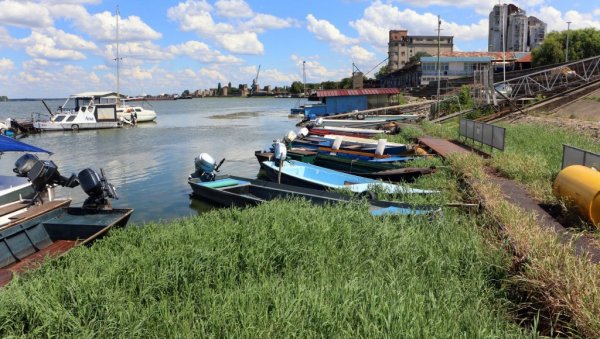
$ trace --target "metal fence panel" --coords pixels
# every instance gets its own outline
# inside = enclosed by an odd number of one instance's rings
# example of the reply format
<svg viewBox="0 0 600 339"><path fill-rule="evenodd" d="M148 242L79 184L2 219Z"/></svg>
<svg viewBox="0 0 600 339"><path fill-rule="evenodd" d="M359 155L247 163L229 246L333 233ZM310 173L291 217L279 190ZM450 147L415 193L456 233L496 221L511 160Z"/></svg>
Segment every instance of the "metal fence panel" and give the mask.
<svg viewBox="0 0 600 339"><path fill-rule="evenodd" d="M486 145L496 148L500 150L504 150L505 134L505 129L494 125L474 121L466 119L461 119L459 125L459 135L463 137L468 138Z"/></svg>
<svg viewBox="0 0 600 339"><path fill-rule="evenodd" d="M474 124L473 123L475 122L468 120L466 120L466 133L464 136L467 138L473 139Z"/></svg>
<svg viewBox="0 0 600 339"><path fill-rule="evenodd" d="M600 155L595 153L590 152L574 147L566 145L563 145L563 151L562 168L572 165L581 165L585 166L590 167L600 168Z"/></svg>
<svg viewBox="0 0 600 339"><path fill-rule="evenodd" d="M473 139L479 142L481 142L483 141L482 136L482 124L477 122L474 122L474 135Z"/></svg>
<svg viewBox="0 0 600 339"><path fill-rule="evenodd" d="M467 121L463 119L461 119L459 123L459 135L462 136L466 136L467 134Z"/></svg>
<svg viewBox="0 0 600 339"><path fill-rule="evenodd" d="M491 145L493 144L494 126L489 124L486 124L482 125L483 130L482 133L482 142L487 145Z"/></svg>
<svg viewBox="0 0 600 339"><path fill-rule="evenodd" d="M504 150L505 146L505 128L496 126L494 126L493 136L493 140L490 146L491 146L502 151Z"/></svg>

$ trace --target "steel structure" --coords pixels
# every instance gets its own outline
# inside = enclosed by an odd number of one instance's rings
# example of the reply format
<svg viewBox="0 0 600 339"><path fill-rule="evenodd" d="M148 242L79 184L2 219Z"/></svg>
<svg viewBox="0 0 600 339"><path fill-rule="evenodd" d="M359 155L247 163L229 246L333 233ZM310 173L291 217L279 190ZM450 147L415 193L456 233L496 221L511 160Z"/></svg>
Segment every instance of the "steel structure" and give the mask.
<svg viewBox="0 0 600 339"><path fill-rule="evenodd" d="M505 98L511 100L527 98L534 98L538 95L544 95L558 93L572 87L576 87L600 80L600 56L595 56L544 70L535 72L522 76L494 83L495 93L499 100ZM501 92L499 88L503 89Z"/></svg>

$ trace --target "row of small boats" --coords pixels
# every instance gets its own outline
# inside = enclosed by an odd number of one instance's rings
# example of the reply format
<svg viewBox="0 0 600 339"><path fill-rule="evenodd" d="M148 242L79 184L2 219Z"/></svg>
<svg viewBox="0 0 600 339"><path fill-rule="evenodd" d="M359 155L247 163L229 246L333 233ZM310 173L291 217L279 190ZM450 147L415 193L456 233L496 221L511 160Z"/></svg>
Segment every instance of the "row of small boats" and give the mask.
<svg viewBox="0 0 600 339"><path fill-rule="evenodd" d="M270 149L254 152L264 174L270 181L217 174L224 160L217 164L213 157L206 153L200 154L195 160L195 172L189 176L188 181L194 196L221 206L252 206L268 200L292 197L301 197L318 204L331 203L352 203L365 197L372 215L396 214L407 215L431 215L440 211L440 206L424 205L377 200L377 195L382 195L407 197L413 194L438 194L437 190L421 189L410 187L407 183L422 175L432 174L437 170L433 167L421 168L409 166L410 161L429 155L424 150L402 144L390 143L383 139L375 140L357 137L358 134L347 136L337 134L313 135L313 128L299 131L300 138L293 132L288 133L281 142L275 142Z"/></svg>

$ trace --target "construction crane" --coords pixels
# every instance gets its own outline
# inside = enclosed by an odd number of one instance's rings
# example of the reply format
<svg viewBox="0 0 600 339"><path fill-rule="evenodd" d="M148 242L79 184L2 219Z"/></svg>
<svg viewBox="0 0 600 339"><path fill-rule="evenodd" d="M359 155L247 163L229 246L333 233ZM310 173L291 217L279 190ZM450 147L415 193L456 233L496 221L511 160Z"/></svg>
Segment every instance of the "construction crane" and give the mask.
<svg viewBox="0 0 600 339"><path fill-rule="evenodd" d="M251 90L251 95L255 93L254 92L259 90L258 85L258 79L261 67L260 63L256 74L256 76L253 80Z"/></svg>

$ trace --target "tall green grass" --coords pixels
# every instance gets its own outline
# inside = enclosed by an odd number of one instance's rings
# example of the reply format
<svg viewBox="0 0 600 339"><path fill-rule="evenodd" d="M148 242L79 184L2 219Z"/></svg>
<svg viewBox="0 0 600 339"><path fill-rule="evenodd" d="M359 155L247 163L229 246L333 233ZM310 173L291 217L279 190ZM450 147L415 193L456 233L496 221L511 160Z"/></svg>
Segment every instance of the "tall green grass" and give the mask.
<svg viewBox="0 0 600 339"><path fill-rule="evenodd" d="M539 124L506 124L506 148L504 152L495 152L490 164L506 177L513 179L524 184L532 195L541 200L547 202L555 201L551 191L552 182L560 170L562 162L563 144L566 144L594 152L600 152L600 141L584 134L572 130Z"/></svg>
<svg viewBox="0 0 600 339"><path fill-rule="evenodd" d="M198 217L115 232L90 248L80 248L15 281L0 292L0 336L61 337L307 337L511 337L523 335L522 331L510 322L501 285L507 263L499 250L487 246L478 231L476 217L449 210L442 216L432 219L396 217L375 218L368 215L365 204L319 207L300 201L276 201L246 210L226 209L209 212Z"/></svg>

